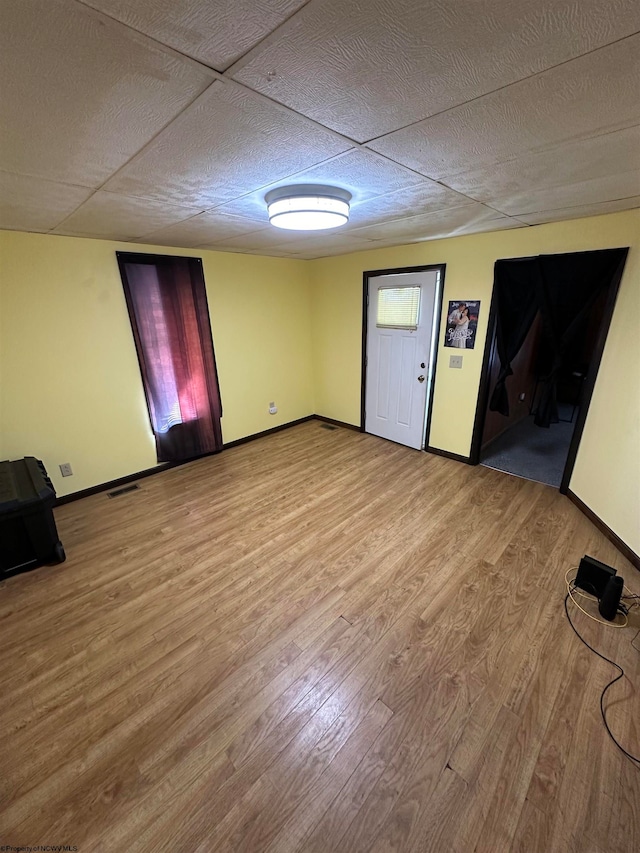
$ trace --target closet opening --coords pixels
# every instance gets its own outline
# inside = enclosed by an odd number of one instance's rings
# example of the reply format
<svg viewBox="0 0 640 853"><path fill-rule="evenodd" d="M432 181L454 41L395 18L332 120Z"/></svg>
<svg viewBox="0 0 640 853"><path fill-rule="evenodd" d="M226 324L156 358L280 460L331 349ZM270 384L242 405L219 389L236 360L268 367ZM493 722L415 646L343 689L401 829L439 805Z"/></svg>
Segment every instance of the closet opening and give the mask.
<svg viewBox="0 0 640 853"><path fill-rule="evenodd" d="M548 484L567 492L613 312L628 249L596 251L496 261L490 317L470 460L507 473Z"/></svg>

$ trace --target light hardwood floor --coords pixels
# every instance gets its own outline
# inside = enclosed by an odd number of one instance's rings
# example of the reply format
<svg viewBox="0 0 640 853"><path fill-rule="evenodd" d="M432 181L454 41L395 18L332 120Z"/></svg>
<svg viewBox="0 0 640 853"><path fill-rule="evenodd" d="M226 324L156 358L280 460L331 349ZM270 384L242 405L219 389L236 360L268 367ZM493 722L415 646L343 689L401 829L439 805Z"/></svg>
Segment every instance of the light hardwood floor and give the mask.
<svg viewBox="0 0 640 853"><path fill-rule="evenodd" d="M599 715L599 695L613 669L589 653L572 633L563 615L564 573L586 552L618 568L635 592L640 592L640 575L569 501L549 487L401 447L370 436L310 422L141 481L139 491L111 500L103 493L59 508L55 513L68 562L15 577L0 585L1 738L0 844L70 844L82 851L220 851L329 853L347 851L623 853L640 850L640 771L608 740ZM612 689L609 705L610 725L631 751L640 752L640 656L630 645L640 619L624 630L601 627L577 612L575 624L597 648L623 662L630 679Z"/></svg>

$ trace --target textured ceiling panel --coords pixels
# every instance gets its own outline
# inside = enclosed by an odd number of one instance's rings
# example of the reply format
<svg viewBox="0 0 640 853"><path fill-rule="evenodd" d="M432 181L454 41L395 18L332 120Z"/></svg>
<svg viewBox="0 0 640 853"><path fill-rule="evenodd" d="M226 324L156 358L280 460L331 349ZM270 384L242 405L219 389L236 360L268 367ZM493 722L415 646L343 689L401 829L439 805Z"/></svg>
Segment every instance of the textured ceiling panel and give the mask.
<svg viewBox="0 0 640 853"><path fill-rule="evenodd" d="M640 102L638 90L640 35L602 49L552 70L370 143L370 147L424 174L439 178L509 159L525 151L568 140L591 136L640 122Z"/></svg>
<svg viewBox="0 0 640 853"><path fill-rule="evenodd" d="M391 218L399 218L473 202L463 195L383 159L361 150L353 150L310 169L216 208L221 212L260 219L266 224L268 220L264 195L276 186L315 183L342 187L352 192L350 226L372 224Z"/></svg>
<svg viewBox="0 0 640 853"><path fill-rule="evenodd" d="M388 193L417 184L434 186L432 183L417 174L368 151L353 149L332 159L263 188L259 191L235 200L225 205L219 209L232 214L254 216L268 222L264 197L269 190L279 186L301 184L318 184L341 187L352 193L352 205Z"/></svg>
<svg viewBox="0 0 640 853"><path fill-rule="evenodd" d="M558 187L579 182L585 179L603 178L640 169L640 125L624 130L565 144L536 153L526 154L508 162L457 175L446 179L449 185L479 201L492 203L519 193L524 193L548 187Z"/></svg>
<svg viewBox="0 0 640 853"><path fill-rule="evenodd" d="M319 245L330 246L336 255L343 251L350 251L349 247L356 245L360 247L371 246L366 237L352 237L344 232L326 231L322 234L311 234L303 232L287 231L269 226L263 230L225 240L209 241L200 246L208 246L213 249L222 248L240 252L262 252L268 255L272 250L278 253L286 252L293 256Z"/></svg>
<svg viewBox="0 0 640 853"><path fill-rule="evenodd" d="M213 207L306 168L349 148L350 144L329 131L314 129L310 132L308 122L264 98L247 93L235 84L218 82L211 87L143 151L105 185L106 189L124 194L204 207Z"/></svg>
<svg viewBox="0 0 640 853"><path fill-rule="evenodd" d="M473 200L465 196L432 181L426 181L423 184L411 187L361 203L353 207L351 211L350 223L354 226L360 226L377 223L460 206L467 204L473 204Z"/></svg>
<svg viewBox="0 0 640 853"><path fill-rule="evenodd" d="M561 186L533 189L500 197L494 203L501 211L514 216L521 214L552 210L557 208L596 204L600 202L617 200L640 195L640 170L596 178Z"/></svg>
<svg viewBox="0 0 640 853"><path fill-rule="evenodd" d="M230 251L311 257L488 230L531 224L637 206L640 33L640 4L635 0L376 0L236 0L0 0L0 159L3 227L189 247L210 246ZM343 186L353 192L351 222L338 232L296 235L269 227L263 198L268 188L307 181ZM194 59L220 68L232 62L225 79ZM369 147L358 146L353 140L370 140Z"/></svg>
<svg viewBox="0 0 640 853"><path fill-rule="evenodd" d="M135 0L82 0L87 5L100 10L133 28L198 60L220 71L224 70L301 7L307 0L196 0Z"/></svg>
<svg viewBox="0 0 640 853"><path fill-rule="evenodd" d="M90 196L92 189L47 181L43 179L0 172L0 229L5 229L44 232L53 228L70 214Z"/></svg>
<svg viewBox="0 0 640 853"><path fill-rule="evenodd" d="M223 248L235 251L263 252L267 255L270 248L274 249L286 239L282 230L269 225L265 226L262 222L258 229L251 233L232 236L228 238L217 236L211 236L207 239L200 242L197 247Z"/></svg>
<svg viewBox="0 0 640 853"><path fill-rule="evenodd" d="M161 228L188 218L200 212L197 208L181 207L158 202L126 197L102 191L98 191L55 229L55 233L77 236L92 236L104 239L121 240L133 240Z"/></svg>
<svg viewBox="0 0 640 853"><path fill-rule="evenodd" d="M276 248L299 253L313 251L319 251L338 249L346 251L350 250L355 251L370 248L375 244L367 238L360 237L341 229L337 231L311 234L302 232L288 232L280 230L279 241L276 241Z"/></svg>
<svg viewBox="0 0 640 853"><path fill-rule="evenodd" d="M147 234L144 241L152 244L191 247L199 246L205 243L219 241L256 231L265 227L264 223L223 215L216 212L207 212L168 227Z"/></svg>
<svg viewBox="0 0 640 853"><path fill-rule="evenodd" d="M212 82L212 72L157 46L137 34L69 0L21 0L17 3L3 1L1 6L2 26L0 33L0 77L3 86L0 101L0 169L95 187L106 179Z"/></svg>
<svg viewBox="0 0 640 853"><path fill-rule="evenodd" d="M434 213L417 215L409 218L396 220L382 224L356 229L354 236L374 240L406 242L455 236L483 231L500 230L506 228L524 227L523 224L481 204L474 204L440 211Z"/></svg>
<svg viewBox="0 0 640 853"><path fill-rule="evenodd" d="M360 142L373 138L475 98L640 30L640 4L635 0L506 0L486 0L465 2L406 0L313 0L284 26L276 39L268 40L230 72L236 79Z"/></svg>
<svg viewBox="0 0 640 853"><path fill-rule="evenodd" d="M549 222L607 214L636 208L640 208L640 195L629 198L589 205L552 210L529 214L522 214L519 218L528 224L533 225L543 224Z"/></svg>

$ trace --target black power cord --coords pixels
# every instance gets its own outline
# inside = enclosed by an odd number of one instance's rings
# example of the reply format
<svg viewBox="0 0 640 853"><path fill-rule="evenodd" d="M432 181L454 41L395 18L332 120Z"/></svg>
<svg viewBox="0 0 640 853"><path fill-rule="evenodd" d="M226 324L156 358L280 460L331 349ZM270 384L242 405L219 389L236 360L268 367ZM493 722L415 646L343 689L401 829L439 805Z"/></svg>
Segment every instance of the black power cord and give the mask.
<svg viewBox="0 0 640 853"><path fill-rule="evenodd" d="M568 591L564 600L564 607L568 622L576 635L588 649L602 659L616 668L620 673L608 683L602 691L600 699L600 708L603 721L607 732L612 740L624 755L640 766L640 757L636 757L625 749L614 736L607 722L604 705L605 696L609 689L618 681L624 677L624 670L620 665L606 657L591 646L581 635L576 628L571 618L567 604L571 594Z"/></svg>

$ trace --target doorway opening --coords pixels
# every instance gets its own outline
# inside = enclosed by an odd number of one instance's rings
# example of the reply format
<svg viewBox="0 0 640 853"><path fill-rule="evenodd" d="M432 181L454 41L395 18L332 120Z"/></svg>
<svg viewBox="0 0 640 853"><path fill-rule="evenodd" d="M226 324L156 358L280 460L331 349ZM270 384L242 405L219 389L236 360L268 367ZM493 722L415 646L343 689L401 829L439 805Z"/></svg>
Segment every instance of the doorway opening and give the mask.
<svg viewBox="0 0 640 853"><path fill-rule="evenodd" d="M444 277L445 265L426 266L364 272L363 280L363 318L361 430L421 451L425 446L429 428Z"/></svg>
<svg viewBox="0 0 640 853"><path fill-rule="evenodd" d="M609 327L628 249L618 249L497 261L491 312L472 448L471 461L518 476L548 484L566 493L568 487Z"/></svg>

